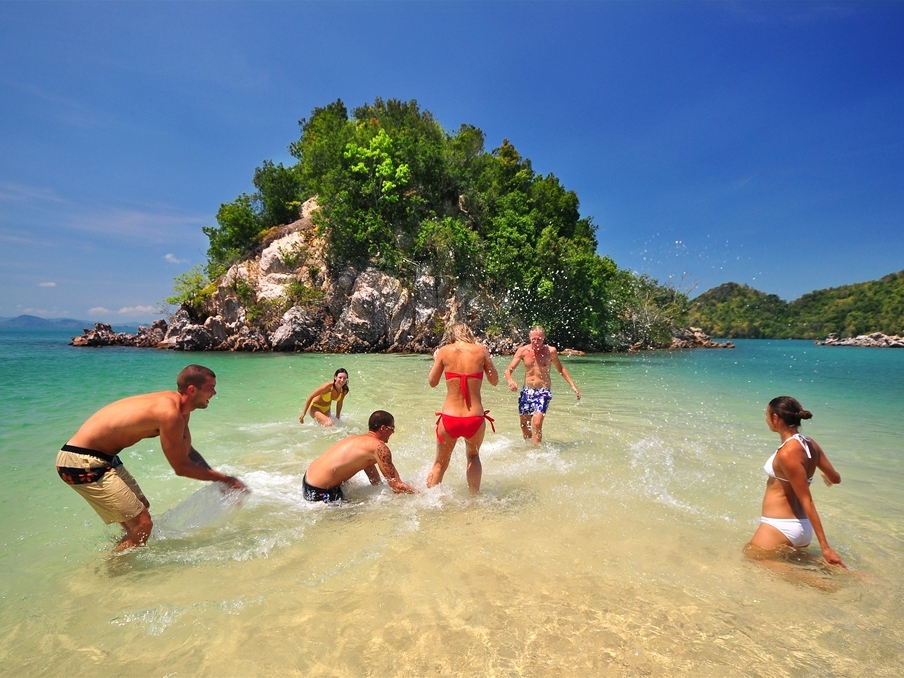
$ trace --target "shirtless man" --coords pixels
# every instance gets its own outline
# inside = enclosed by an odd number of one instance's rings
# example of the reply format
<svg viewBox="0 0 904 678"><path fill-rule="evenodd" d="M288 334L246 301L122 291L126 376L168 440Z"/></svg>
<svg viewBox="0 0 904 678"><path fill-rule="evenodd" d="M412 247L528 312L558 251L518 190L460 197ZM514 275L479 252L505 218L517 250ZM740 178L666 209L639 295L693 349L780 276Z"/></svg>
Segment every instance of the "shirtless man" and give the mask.
<svg viewBox="0 0 904 678"><path fill-rule="evenodd" d="M507 382L511 391L516 391L518 387L512 376L512 372L523 360L525 369L525 378L518 405L522 432L525 440L530 439L535 446L542 441L542 427L545 415L552 397L551 388L550 366L553 365L567 382L580 401L581 395L568 372L560 362L556 348L545 343L547 337L542 326L534 326L529 333L530 343L519 348L514 355L512 361L504 373Z"/></svg>
<svg viewBox="0 0 904 678"><path fill-rule="evenodd" d="M165 391L128 397L108 405L93 414L58 453L56 464L60 477L85 499L107 524L119 522L127 533L113 550L119 551L146 544L154 524L148 511L149 502L132 476L125 468L117 455L123 450L142 440L159 436L164 455L177 475L201 480L220 481L234 489L246 491L246 486L238 479L213 470L192 446L189 424L190 413L196 409L205 409L216 392L216 377L210 369L197 365L188 365L177 377L177 392Z"/></svg>
<svg viewBox="0 0 904 678"><path fill-rule="evenodd" d="M410 494L417 493L416 489L401 480L392 462L391 452L386 444L395 430L393 415L379 409L371 414L368 425L368 433L348 436L335 444L309 466L303 478L303 495L306 500L330 502L344 500L341 484L363 469L372 485L379 485L381 481L377 468L382 472L393 492Z"/></svg>

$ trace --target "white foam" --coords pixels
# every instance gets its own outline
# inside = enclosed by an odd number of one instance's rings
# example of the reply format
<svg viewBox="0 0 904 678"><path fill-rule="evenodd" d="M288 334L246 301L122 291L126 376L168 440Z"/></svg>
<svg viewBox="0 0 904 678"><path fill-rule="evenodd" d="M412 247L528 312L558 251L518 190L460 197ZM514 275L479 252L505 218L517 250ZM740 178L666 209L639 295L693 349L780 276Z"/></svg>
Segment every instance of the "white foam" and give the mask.
<svg viewBox="0 0 904 678"><path fill-rule="evenodd" d="M155 520L154 534L156 538L168 539L179 538L199 529L223 526L235 515L248 497L248 493L233 489L223 483L216 482L206 485Z"/></svg>

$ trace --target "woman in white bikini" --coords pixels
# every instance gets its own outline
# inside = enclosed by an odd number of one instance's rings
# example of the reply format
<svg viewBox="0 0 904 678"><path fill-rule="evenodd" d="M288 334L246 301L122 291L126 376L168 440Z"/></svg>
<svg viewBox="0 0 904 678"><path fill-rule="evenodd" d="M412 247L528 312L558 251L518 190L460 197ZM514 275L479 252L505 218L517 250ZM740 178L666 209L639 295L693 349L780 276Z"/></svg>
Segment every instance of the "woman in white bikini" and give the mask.
<svg viewBox="0 0 904 678"><path fill-rule="evenodd" d="M348 381L348 371L340 367L334 374L334 380L323 384L309 395L299 419L302 424L305 416L310 409L312 418L318 423L324 426L331 427L335 425L331 415L331 403L336 402L336 412L335 419L340 420L344 399L349 392Z"/></svg>
<svg viewBox="0 0 904 678"><path fill-rule="evenodd" d="M818 467L827 487L841 482L841 478L817 443L799 433L800 420L812 418L812 414L802 408L797 400L788 396L781 396L771 400L766 410L766 420L770 430L780 435L782 443L765 464L764 471L768 477L763 501L761 522L745 550L746 556L760 561L771 554L781 555L788 553L788 548L801 549L809 545L815 534L827 563L846 567L836 552L829 546L810 491L810 484Z"/></svg>

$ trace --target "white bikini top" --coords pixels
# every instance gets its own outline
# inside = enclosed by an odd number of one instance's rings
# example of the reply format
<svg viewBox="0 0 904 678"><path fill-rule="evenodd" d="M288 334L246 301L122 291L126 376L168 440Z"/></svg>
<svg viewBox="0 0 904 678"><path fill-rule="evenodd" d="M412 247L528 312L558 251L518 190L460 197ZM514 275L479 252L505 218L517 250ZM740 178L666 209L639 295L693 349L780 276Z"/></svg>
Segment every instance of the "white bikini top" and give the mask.
<svg viewBox="0 0 904 678"><path fill-rule="evenodd" d="M791 482L783 478L778 477L775 473L773 464L778 451L790 440L797 440L802 446L806 453L808 458L812 458L808 444L809 439L799 433L797 433L785 440L773 454L768 459L763 468L764 472L770 477L786 482ZM810 476L807 481L812 484L813 476Z"/></svg>

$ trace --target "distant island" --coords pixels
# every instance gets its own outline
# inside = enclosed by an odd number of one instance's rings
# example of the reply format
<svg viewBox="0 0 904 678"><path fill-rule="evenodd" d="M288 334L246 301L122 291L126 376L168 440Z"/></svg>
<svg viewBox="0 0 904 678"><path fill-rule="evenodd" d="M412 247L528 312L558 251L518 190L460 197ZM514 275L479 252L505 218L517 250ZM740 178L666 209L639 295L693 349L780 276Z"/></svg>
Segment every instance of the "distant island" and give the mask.
<svg viewBox="0 0 904 678"><path fill-rule="evenodd" d="M89 321L67 318L61 318L47 319L31 315L21 315L10 318L0 318L0 329L13 329L37 331L42 330L72 330L80 332L87 328L93 327L95 323ZM121 330L136 329L138 325L122 325Z"/></svg>
<svg viewBox="0 0 904 678"><path fill-rule="evenodd" d="M764 293L745 285L730 282L704 292L690 302L688 323L715 337L725 338L804 339L825 339L832 334L841 339L877 333L888 335L904 335L904 270L875 280L811 292L791 302L787 302L774 295Z"/></svg>

